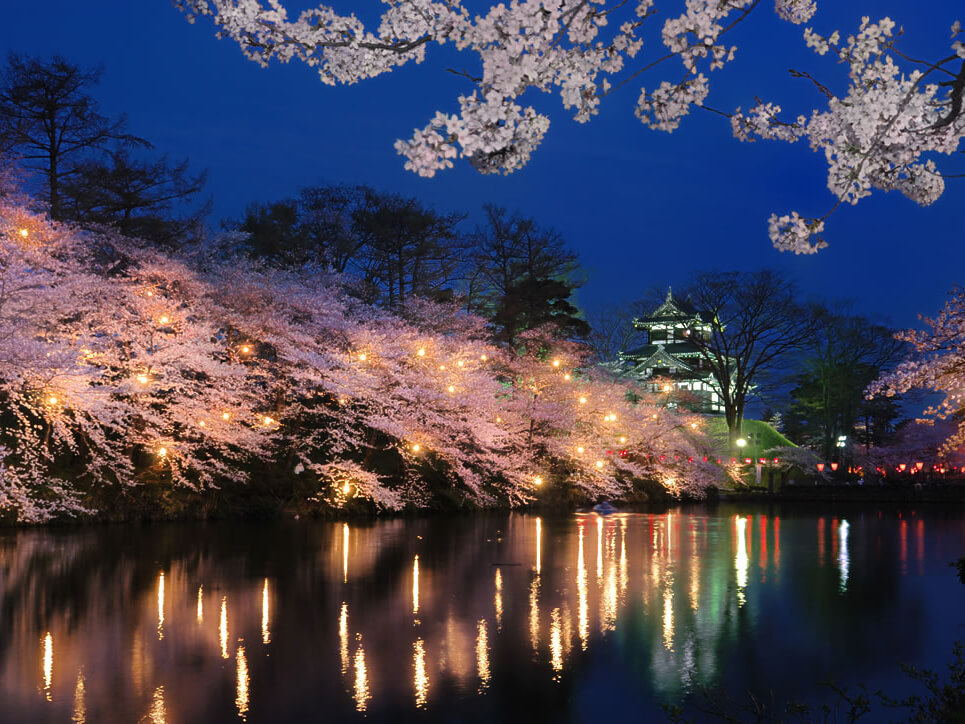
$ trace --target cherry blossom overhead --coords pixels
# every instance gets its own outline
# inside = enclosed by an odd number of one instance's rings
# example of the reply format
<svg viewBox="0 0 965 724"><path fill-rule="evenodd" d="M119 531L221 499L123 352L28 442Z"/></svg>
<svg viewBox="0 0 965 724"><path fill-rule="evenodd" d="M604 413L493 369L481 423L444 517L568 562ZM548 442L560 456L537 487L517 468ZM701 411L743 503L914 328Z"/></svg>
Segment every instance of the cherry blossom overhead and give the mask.
<svg viewBox="0 0 965 724"><path fill-rule="evenodd" d="M965 91L965 46L958 21L952 27L947 51L927 60L909 57L899 47L900 32L893 20L864 18L859 27L845 31L804 27L802 41L825 59L816 59L818 71L794 70L810 96L815 92L827 103L795 118L782 118L779 103L759 100L749 88L747 109L721 110L708 105L711 75L736 59L742 23L753 12L761 12L761 0L688 0L684 5L663 0L521 0L493 5L476 15L460 1L386 0L378 22L367 26L356 14L341 14L326 4L292 17L280 0L174 0L190 17L211 16L221 35L237 41L247 57L259 63L301 61L317 69L325 84L349 84L379 76L407 63L424 63L435 46L448 45L477 58L473 70L451 70L466 79L467 91L396 147L410 171L429 177L463 157L482 173L510 173L525 165L549 129L549 117L534 106L534 91L558 93L562 107L583 123L597 114L601 100L631 84L637 86L636 115L646 127L671 133L681 127L694 108L729 116L736 139L806 140L814 151L823 153L828 163L828 187L833 197L823 214L777 211L768 219L769 238L778 249L809 255L826 246L824 235L826 218L842 204L855 204L875 191L897 190L920 205L932 204L943 192L945 184L935 158L958 151L965 131L962 102ZM775 0L777 20L803 25L819 19L815 0ZM830 89L842 70L847 68L847 92L838 95ZM646 37L649 29L660 27L659 39ZM360 9L364 14L379 6L373 2Z"/></svg>

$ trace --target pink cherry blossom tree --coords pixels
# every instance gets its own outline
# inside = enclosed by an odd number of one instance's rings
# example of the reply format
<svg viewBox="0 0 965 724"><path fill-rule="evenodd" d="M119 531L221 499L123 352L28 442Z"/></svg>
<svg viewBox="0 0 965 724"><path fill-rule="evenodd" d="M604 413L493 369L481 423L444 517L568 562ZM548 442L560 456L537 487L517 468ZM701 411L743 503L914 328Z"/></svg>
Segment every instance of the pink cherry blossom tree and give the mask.
<svg viewBox="0 0 965 724"><path fill-rule="evenodd" d="M272 469L303 483L276 493L339 508L355 500L374 508L426 507L444 499L474 506L521 505L565 489L583 500L629 496L646 479L675 494L699 494L731 474L709 460L698 417L666 409L647 394L590 365L585 348L538 329L524 335L513 349L491 344L485 321L449 306L411 297L398 312L377 308L360 300L352 280L312 268L284 271L237 263L203 248L191 257L176 257L143 247L109 230L82 230L30 211L29 202L13 194L0 198L0 511L35 523L63 515L138 509L163 515L165 501L185 496L208 502L225 486L245 486L259 470Z"/></svg>

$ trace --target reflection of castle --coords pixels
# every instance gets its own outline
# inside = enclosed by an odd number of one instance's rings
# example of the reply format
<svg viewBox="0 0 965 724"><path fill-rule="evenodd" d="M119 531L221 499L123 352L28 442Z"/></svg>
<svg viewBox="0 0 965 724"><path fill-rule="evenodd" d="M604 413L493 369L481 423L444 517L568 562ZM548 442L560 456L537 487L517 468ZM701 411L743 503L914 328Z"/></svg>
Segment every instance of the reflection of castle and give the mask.
<svg viewBox="0 0 965 724"><path fill-rule="evenodd" d="M686 405L700 412L722 414L723 410L717 384L697 342L712 337L710 314L694 309L688 302L674 299L669 288L665 301L648 317L633 320L634 328L647 332L647 343L639 348L622 352L619 358L627 375L649 386L653 392L667 392L664 386L669 385L676 391L683 391L693 396L693 403Z"/></svg>

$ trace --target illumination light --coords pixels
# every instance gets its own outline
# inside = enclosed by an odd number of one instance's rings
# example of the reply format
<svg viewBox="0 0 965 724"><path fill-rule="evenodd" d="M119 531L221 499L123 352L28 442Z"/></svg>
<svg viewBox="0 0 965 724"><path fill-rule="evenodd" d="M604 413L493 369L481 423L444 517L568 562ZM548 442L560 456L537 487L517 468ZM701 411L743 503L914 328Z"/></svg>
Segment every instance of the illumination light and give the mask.
<svg viewBox="0 0 965 724"><path fill-rule="evenodd" d="M417 352L417 355L421 357L425 356L425 349L423 348L419 348Z"/></svg>
<svg viewBox="0 0 965 724"><path fill-rule="evenodd" d="M350 484L347 480L344 484L342 489L344 494L347 495L351 492L351 486Z"/></svg>
<svg viewBox="0 0 965 724"><path fill-rule="evenodd" d="M455 390L454 386L450 385L448 388L448 390L450 393L454 393L455 391Z"/></svg>
<svg viewBox="0 0 965 724"><path fill-rule="evenodd" d="M19 231L20 236L24 238L28 237L29 235L29 230L25 228L21 228Z"/></svg>
<svg viewBox="0 0 965 724"><path fill-rule="evenodd" d="M597 460L595 464L597 468L602 468L603 465L603 461L601 460Z"/></svg>
<svg viewBox="0 0 965 724"><path fill-rule="evenodd" d="M499 423L503 422L502 421L502 418L499 416L496 417L496 422Z"/></svg>
<svg viewBox="0 0 965 724"><path fill-rule="evenodd" d="M56 405L58 402L58 398L55 396L50 396L47 401L51 405Z"/></svg>
<svg viewBox="0 0 965 724"><path fill-rule="evenodd" d="M364 353L360 353L358 356L359 361L364 362L367 360L367 355Z"/></svg>
<svg viewBox="0 0 965 724"><path fill-rule="evenodd" d="M158 456L160 457L164 457L166 456L168 451L166 447L160 447L157 452Z"/></svg>
<svg viewBox="0 0 965 724"><path fill-rule="evenodd" d="M241 350L243 354L249 354L251 350L251 349L249 345L246 345L242 346Z"/></svg>
<svg viewBox="0 0 965 724"><path fill-rule="evenodd" d="M487 355L484 354L480 356L480 359L483 361L487 361L488 359Z"/></svg>
<svg viewBox="0 0 965 724"><path fill-rule="evenodd" d="M446 369L445 365L439 365L439 369L440 371L444 371Z"/></svg>
<svg viewBox="0 0 965 724"><path fill-rule="evenodd" d="M691 428L693 429L697 429L698 425L696 422L692 422L691 424Z"/></svg>
<svg viewBox="0 0 965 724"><path fill-rule="evenodd" d="M161 316L159 320L159 322L163 325L167 325L170 321L168 317L166 316Z"/></svg>
<svg viewBox="0 0 965 724"><path fill-rule="evenodd" d="M663 386L663 391L666 392L670 392L672 388L671 387L669 384L667 384Z"/></svg>
<svg viewBox="0 0 965 724"><path fill-rule="evenodd" d="M587 402L587 398L585 397L580 397L579 400L580 404L586 404Z"/></svg>
<svg viewBox="0 0 965 724"><path fill-rule="evenodd" d="M417 444L413 444L412 448L413 452L414 452L418 453L421 449L421 448L420 444L416 443Z"/></svg>
<svg viewBox="0 0 965 724"><path fill-rule="evenodd" d="M567 372L564 376L564 380L568 381L571 379L571 375L568 373Z"/></svg>
<svg viewBox="0 0 965 724"><path fill-rule="evenodd" d="M736 442L737 446L741 448L742 448L747 445L747 440L743 438L739 438Z"/></svg>
<svg viewBox="0 0 965 724"><path fill-rule="evenodd" d="M625 443L627 442L627 438L625 436L621 436L619 439L621 443Z"/></svg>
<svg viewBox="0 0 965 724"><path fill-rule="evenodd" d="M557 368L559 367L561 363L559 359L557 359L552 362L553 367Z"/></svg>
<svg viewBox="0 0 965 724"><path fill-rule="evenodd" d="M206 427L206 423L204 420L200 420L197 424L201 427Z"/></svg>
<svg viewBox="0 0 965 724"><path fill-rule="evenodd" d="M577 451L579 454L583 454L585 451L584 447L582 446L578 446Z"/></svg>
<svg viewBox="0 0 965 724"><path fill-rule="evenodd" d="M147 384L149 380L148 376L146 375L140 375L137 377L137 381L142 384Z"/></svg>
<svg viewBox="0 0 965 724"><path fill-rule="evenodd" d="M267 425L271 425L276 421L271 417L266 415L263 419L264 424Z"/></svg>
<svg viewBox="0 0 965 724"><path fill-rule="evenodd" d="M228 421L230 418L230 413L226 412L222 413L222 419L226 421Z"/></svg>
<svg viewBox="0 0 965 724"><path fill-rule="evenodd" d="M541 476L535 476L533 480L534 485L538 486L542 486L543 480Z"/></svg>
<svg viewBox="0 0 965 724"><path fill-rule="evenodd" d="M460 360L460 361L457 362L457 366L461 368L464 366L464 362Z"/></svg>

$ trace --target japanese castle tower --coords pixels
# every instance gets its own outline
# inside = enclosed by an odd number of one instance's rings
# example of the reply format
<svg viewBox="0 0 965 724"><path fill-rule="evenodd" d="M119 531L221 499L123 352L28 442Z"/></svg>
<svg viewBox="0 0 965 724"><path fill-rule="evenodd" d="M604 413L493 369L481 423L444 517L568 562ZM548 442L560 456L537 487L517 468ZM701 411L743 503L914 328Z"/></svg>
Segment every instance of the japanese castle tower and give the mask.
<svg viewBox="0 0 965 724"><path fill-rule="evenodd" d="M665 385L672 385L675 390L688 392L695 398L697 411L714 414L723 413L717 385L697 344L693 341L696 337L709 338L711 334L711 315L694 309L689 303L673 298L670 288L663 304L647 317L633 320L634 328L645 332L648 343L638 348L621 352L619 359L625 374L650 387L653 392L666 391Z"/></svg>

